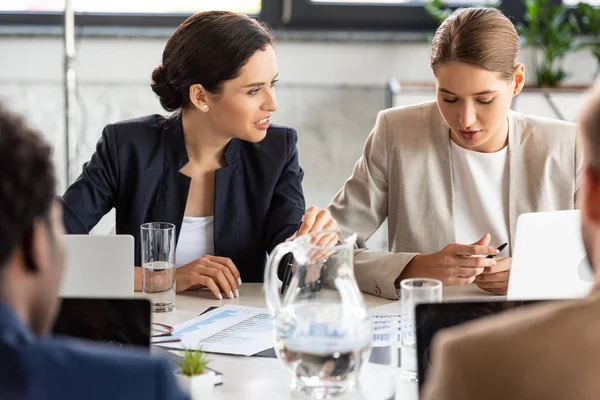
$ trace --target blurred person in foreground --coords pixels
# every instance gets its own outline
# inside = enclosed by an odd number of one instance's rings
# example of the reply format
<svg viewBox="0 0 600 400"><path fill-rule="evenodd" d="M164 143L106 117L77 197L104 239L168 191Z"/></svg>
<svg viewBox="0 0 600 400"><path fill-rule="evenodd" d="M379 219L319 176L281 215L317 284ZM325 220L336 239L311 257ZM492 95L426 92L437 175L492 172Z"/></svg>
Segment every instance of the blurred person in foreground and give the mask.
<svg viewBox="0 0 600 400"><path fill-rule="evenodd" d="M47 337L53 325L60 303L58 295L65 260L64 229L60 205L54 201L56 184L51 156L51 148L22 119L0 107L0 391L0 399L150 399L187 399L176 384L173 366L166 360L133 351L116 350L93 343L80 342L74 343Z"/></svg>

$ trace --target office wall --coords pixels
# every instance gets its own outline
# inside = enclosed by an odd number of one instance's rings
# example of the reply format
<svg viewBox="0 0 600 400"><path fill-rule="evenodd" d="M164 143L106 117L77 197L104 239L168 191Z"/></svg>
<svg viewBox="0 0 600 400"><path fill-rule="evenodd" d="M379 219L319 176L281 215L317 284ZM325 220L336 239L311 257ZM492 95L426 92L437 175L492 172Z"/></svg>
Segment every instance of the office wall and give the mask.
<svg viewBox="0 0 600 400"><path fill-rule="evenodd" d="M385 82L394 76L404 84L415 85L433 82L428 66L429 46L424 43L405 43L397 41L354 42L334 41L329 42L282 40L276 46L280 71L280 81L277 91L280 110L274 115L273 122L295 126L299 135L300 162L306 171L305 188L307 203L325 207L351 173L353 165L361 153L363 144L373 125L377 112L385 107ZM159 63L166 38L102 38L84 37L78 39L79 111L77 142L71 148L72 161L78 174L82 163L89 158L104 125L123 119L150 113L164 112L149 87L150 72ZM60 37L0 37L0 99L17 111L24 113L55 147L55 160L60 179L60 190L64 190L64 129L62 75L62 41ZM594 58L586 50L568 57L566 67L573 72L566 83L589 84L596 67ZM385 234L373 238L373 247L385 246ZM109 216L97 229L101 233L113 225ZM406 97L405 101L411 101L414 97ZM527 61L526 51L522 58Z"/></svg>

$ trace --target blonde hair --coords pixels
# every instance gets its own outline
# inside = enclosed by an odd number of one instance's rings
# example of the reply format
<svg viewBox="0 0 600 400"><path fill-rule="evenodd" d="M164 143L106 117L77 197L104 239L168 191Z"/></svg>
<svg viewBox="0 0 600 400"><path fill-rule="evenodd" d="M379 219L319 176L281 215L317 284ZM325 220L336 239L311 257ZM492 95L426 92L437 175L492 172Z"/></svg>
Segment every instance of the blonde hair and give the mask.
<svg viewBox="0 0 600 400"><path fill-rule="evenodd" d="M432 42L432 51L430 65L435 75L437 69L441 64L449 62L460 62L475 66L486 70L500 73L503 79L510 80L515 70L519 64L518 60L519 52L519 36L512 22L498 10L491 8L467 8L458 10L446 19L438 28Z"/></svg>

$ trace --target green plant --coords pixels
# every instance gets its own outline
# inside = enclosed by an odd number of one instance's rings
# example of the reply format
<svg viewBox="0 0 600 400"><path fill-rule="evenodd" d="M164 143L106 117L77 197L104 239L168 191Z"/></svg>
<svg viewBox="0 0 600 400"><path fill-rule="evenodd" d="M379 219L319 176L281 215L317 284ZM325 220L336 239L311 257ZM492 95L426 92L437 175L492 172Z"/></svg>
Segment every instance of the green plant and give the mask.
<svg viewBox="0 0 600 400"><path fill-rule="evenodd" d="M205 368L210 361L206 353L200 350L195 350L185 349L184 352L184 356L183 361L177 363L180 368L180 373L184 375L189 376L201 375L204 371Z"/></svg>
<svg viewBox="0 0 600 400"><path fill-rule="evenodd" d="M427 13L435 20L440 24L452 14L452 9L448 8L443 0L428 0L424 7Z"/></svg>
<svg viewBox="0 0 600 400"><path fill-rule="evenodd" d="M453 9L447 6L444 0L429 0L425 3L424 7L427 13L435 20L440 24L446 19L453 13ZM492 4L489 4L485 7L489 7L498 8L502 2L500 0Z"/></svg>
<svg viewBox="0 0 600 400"><path fill-rule="evenodd" d="M598 65L596 76L600 75L600 7L594 7L589 4L582 2L578 4L578 11L581 16L582 30L585 33L592 35L593 39L591 46L591 50L597 61Z"/></svg>
<svg viewBox="0 0 600 400"><path fill-rule="evenodd" d="M570 52L577 50L581 47L575 36L577 31L577 23L572 15L567 14L567 8L563 5L549 5L547 0L525 0L525 18L526 24L519 24L518 29L520 34L524 40L525 44L530 45L536 50L541 50L541 61L538 54L533 54L533 63L537 79L537 85L544 87L556 87L567 75L562 65L564 57Z"/></svg>

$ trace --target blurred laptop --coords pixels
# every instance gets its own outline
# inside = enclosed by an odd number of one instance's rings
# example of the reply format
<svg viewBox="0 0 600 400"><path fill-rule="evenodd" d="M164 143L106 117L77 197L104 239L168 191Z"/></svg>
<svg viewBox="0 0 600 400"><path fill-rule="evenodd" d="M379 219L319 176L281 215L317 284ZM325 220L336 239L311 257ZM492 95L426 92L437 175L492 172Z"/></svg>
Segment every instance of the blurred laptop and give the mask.
<svg viewBox="0 0 600 400"><path fill-rule="evenodd" d="M53 334L73 337L75 338L108 343L120 346L135 346L142 347L148 350L150 346L151 324L151 308L149 300L145 299L73 298L62 299L61 307L54 325Z"/></svg>
<svg viewBox="0 0 600 400"><path fill-rule="evenodd" d="M459 325L465 322L512 309L528 306L538 302L534 300L522 301L487 300L483 301L451 302L427 304L417 304L415 311L415 320L417 344L417 361L419 388L426 379L431 357L435 357L435 354L431 354L431 346L434 335L443 329Z"/></svg>
<svg viewBox="0 0 600 400"><path fill-rule="evenodd" d="M114 346L125 347L134 346L148 351L154 355L167 358L173 362L173 370L177 368L176 364L183 361L183 356L156 346L151 346L151 335L157 333L156 326L151 324L151 305L149 299L137 298L120 299L116 298L66 298L62 300L60 309L52 330L53 335L91 341L100 342ZM207 367L215 372L215 385L223 384L223 373ZM157 327L162 330L167 326Z"/></svg>
<svg viewBox="0 0 600 400"><path fill-rule="evenodd" d="M65 235L67 258L61 288L59 293L61 297L112 298L134 297L134 238L129 235Z"/></svg>
<svg viewBox="0 0 600 400"><path fill-rule="evenodd" d="M540 299L577 298L586 296L592 287L594 280L594 274L587 258L581 235L581 218L579 210L562 211L521 214L518 218L511 271L507 295L507 299Z"/></svg>

